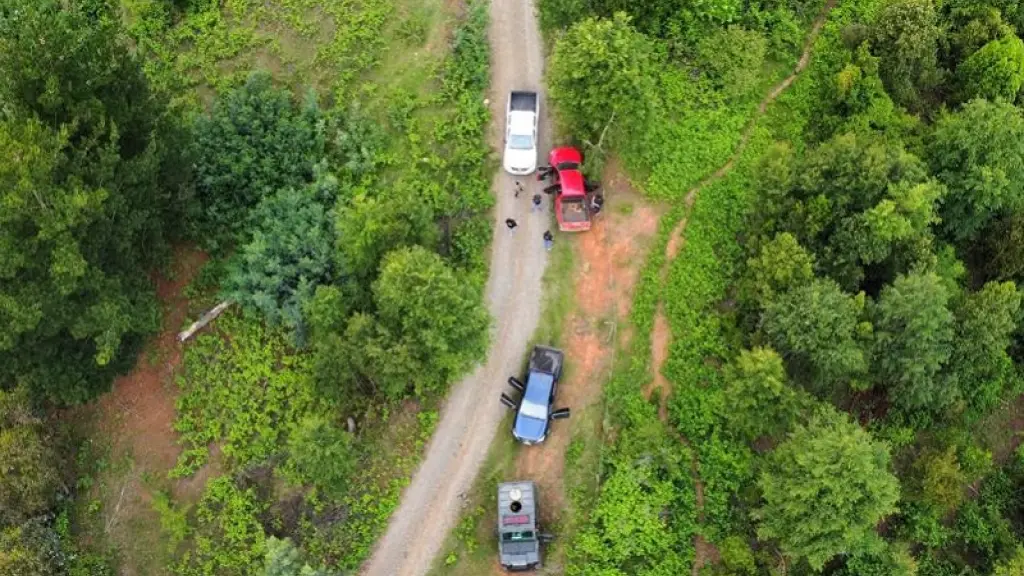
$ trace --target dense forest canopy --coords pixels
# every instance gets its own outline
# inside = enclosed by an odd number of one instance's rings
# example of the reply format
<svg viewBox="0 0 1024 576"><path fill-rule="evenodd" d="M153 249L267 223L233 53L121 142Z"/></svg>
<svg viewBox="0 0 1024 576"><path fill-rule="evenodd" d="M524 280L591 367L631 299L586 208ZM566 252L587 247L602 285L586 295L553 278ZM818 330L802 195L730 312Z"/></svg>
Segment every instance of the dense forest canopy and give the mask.
<svg viewBox="0 0 1024 576"><path fill-rule="evenodd" d="M81 402L108 388L113 372L131 357L138 339L156 328L157 309L147 272L167 254L167 242L180 222L180 209L188 190L175 174L187 166L177 147L177 127L165 119L160 97L150 91L138 61L123 44L116 13L101 2L87 9L64 10L59 2L10 2L0 6L0 69L3 106L2 139L8 161L3 166L2 262L3 334L0 344L0 381L3 387L28 386L34 396L60 402Z"/></svg>
<svg viewBox="0 0 1024 576"><path fill-rule="evenodd" d="M1018 411L1021 382L1020 220L1024 162L1021 9L1015 2L904 0L868 0L830 4L799 2L698 3L543 0L542 21L553 40L551 91L563 126L589 147L611 123L608 138L650 195L695 202L672 217L686 219L684 248L668 268L664 285L641 288L634 319L646 331L662 298L674 340L663 372L672 383L667 426L637 391L650 353L645 339L632 350L638 359L605 390L616 432L602 464L599 499L571 554L570 574L671 574L669 558L709 558L693 537L712 543L720 557L701 574L981 575L1018 573L1024 536L1021 457L1006 422ZM758 115L756 106L801 58L803 41L819 14L825 20L804 72ZM600 545L652 522L674 537L651 542L642 553ZM726 33L752 49L741 58L723 46ZM696 478L703 484L700 506L687 497ZM601 510L627 511L613 527ZM678 455L693 459L693 475L679 468ZM723 163L727 168L701 185L702 179ZM644 461L644 476L629 468Z"/></svg>

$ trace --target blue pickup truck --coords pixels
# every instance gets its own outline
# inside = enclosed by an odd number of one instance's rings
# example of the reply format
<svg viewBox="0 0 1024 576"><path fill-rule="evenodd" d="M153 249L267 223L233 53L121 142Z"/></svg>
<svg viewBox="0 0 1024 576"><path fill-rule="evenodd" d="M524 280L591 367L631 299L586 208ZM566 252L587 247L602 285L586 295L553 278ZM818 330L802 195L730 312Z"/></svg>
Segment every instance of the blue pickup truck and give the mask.
<svg viewBox="0 0 1024 576"><path fill-rule="evenodd" d="M558 383L561 376L564 358L562 351L546 346L535 346L530 356L525 383L512 376L507 382L520 394L518 402L504 392L501 397L502 404L516 412L513 423L512 432L515 439L527 445L539 443L546 439L551 421L570 417L570 408L553 409Z"/></svg>

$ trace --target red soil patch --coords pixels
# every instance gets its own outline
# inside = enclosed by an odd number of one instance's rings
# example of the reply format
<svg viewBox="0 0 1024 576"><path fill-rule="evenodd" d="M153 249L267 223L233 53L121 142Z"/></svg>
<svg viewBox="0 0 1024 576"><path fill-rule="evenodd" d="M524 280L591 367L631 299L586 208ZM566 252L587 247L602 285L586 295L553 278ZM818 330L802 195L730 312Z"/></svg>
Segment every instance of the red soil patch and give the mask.
<svg viewBox="0 0 1024 576"><path fill-rule="evenodd" d="M608 198L605 210L589 232L573 236L563 236L563 241L574 241L578 265L574 280L576 309L564 320L567 326L564 347L568 373L559 389L558 405L570 407L577 414L600 400L602 383L608 378L618 341L617 325L629 315L633 292L646 251L656 231L660 213L635 193L615 162L610 162L604 176L604 185ZM516 464L516 475L537 481L544 500L542 521L549 523L558 518L565 507L563 477L566 449L572 437L567 426L556 426L556 430L542 446L523 448ZM632 211L621 209L627 204L632 206Z"/></svg>
<svg viewBox="0 0 1024 576"><path fill-rule="evenodd" d="M169 470L175 466L180 449L177 443L178 435L172 428L175 417L175 399L177 392L172 379L182 359L182 349L175 337L188 315L188 302L182 292L208 258L206 254L191 248L176 249L174 269L170 276L156 278L158 297L163 305L163 323L160 332L154 340L148 343L132 372L119 378L114 382L112 391L101 398L98 403L104 430L115 442L115 449L129 450L136 464L150 470Z"/></svg>
<svg viewBox="0 0 1024 576"><path fill-rule="evenodd" d="M169 276L158 275L154 278L158 297L163 307L163 320L160 332L145 348L132 372L117 379L110 392L99 399L94 408L100 434L110 442L111 461L115 463L114 477L108 480L114 484L100 487L98 496L102 500L104 531L118 547L122 557L120 576L147 575L163 570L160 556L162 547L158 516L152 506L154 490L168 487L165 474L175 466L179 454L178 435L173 429L177 391L173 378L182 360L182 349L175 337L188 315L188 302L182 292L208 259L206 254L190 246L175 250L173 270ZM173 498L183 502L194 502L198 497L214 464L192 477L169 485ZM129 469L118 472L119 463L127 463Z"/></svg>

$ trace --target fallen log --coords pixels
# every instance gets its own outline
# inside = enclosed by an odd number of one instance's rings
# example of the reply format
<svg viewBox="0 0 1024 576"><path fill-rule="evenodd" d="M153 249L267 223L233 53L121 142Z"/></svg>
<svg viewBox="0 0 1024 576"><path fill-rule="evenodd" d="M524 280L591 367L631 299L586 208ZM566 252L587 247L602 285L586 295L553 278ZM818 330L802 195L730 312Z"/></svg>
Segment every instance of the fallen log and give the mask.
<svg viewBox="0 0 1024 576"><path fill-rule="evenodd" d="M178 334L178 342L184 342L193 336L193 335L215 319L229 307L234 303L230 300L226 300L216 306L202 315L198 320L193 323L186 329Z"/></svg>

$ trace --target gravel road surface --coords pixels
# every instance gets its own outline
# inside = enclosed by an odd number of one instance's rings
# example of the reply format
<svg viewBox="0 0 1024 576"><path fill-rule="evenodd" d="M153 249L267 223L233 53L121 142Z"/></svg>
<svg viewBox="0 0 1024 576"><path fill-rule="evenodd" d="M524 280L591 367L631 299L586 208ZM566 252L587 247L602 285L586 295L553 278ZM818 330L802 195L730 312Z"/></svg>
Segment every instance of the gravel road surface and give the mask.
<svg viewBox="0 0 1024 576"><path fill-rule="evenodd" d="M500 170L492 180L497 201L494 212L495 230L486 298L494 321L490 351L485 363L453 387L424 457L388 527L362 571L363 576L418 576L426 574L461 512L463 495L471 488L505 412L498 399L508 376L518 371L528 342L538 322L541 303L541 281L547 256L542 239L543 232L554 225L549 212L529 213L530 198L542 188L533 175L520 179L527 190L514 199L514 179ZM532 0L492 0L490 9L491 71L490 105L493 114L488 141L499 154L503 146L505 101L511 89L535 90L541 94L541 162L547 156L550 132L542 86L543 66L542 44ZM510 216L520 223L513 235L508 233L503 222ZM545 195L545 208L551 199Z"/></svg>

